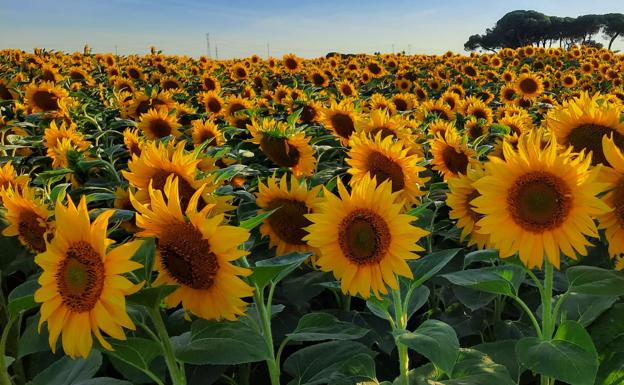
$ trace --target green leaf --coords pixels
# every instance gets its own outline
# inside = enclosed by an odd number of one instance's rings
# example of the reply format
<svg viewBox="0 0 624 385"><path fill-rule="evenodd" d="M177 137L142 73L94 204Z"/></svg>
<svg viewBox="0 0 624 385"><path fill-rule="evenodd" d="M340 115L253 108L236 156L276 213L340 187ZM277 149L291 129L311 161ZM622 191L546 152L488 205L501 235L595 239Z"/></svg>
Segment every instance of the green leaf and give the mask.
<svg viewBox="0 0 624 385"><path fill-rule="evenodd" d="M585 327L589 326L596 319L604 312L610 308L616 302L618 297L612 296L599 296L576 293L568 293L560 308L560 314L569 320L575 320Z"/></svg>
<svg viewBox="0 0 624 385"><path fill-rule="evenodd" d="M341 321L331 314L325 313L311 313L305 315L300 319L296 328L293 333L287 334L290 340L297 341L310 341L333 340L347 340L358 339L367 334L369 330L348 322Z"/></svg>
<svg viewBox="0 0 624 385"><path fill-rule="evenodd" d="M21 359L26 356L35 353L49 350L48 333L47 327L42 327L40 334L38 331L38 323L39 317L37 316L32 320L21 334L18 343L17 358Z"/></svg>
<svg viewBox="0 0 624 385"><path fill-rule="evenodd" d="M509 265L500 266L486 267L478 269L472 269L460 271L443 275L447 280L456 285L495 294L501 294L511 296L515 296L520 285L526 276L521 266Z"/></svg>
<svg viewBox="0 0 624 385"><path fill-rule="evenodd" d="M619 303L615 305L596 320L590 327L590 333L598 351L602 352L612 345L617 338L624 336L624 322L620 321L624 319L624 304Z"/></svg>
<svg viewBox="0 0 624 385"><path fill-rule="evenodd" d="M448 264L462 249L448 249L435 252L417 260L409 262L414 278L411 286L417 286L421 285L432 277Z"/></svg>
<svg viewBox="0 0 624 385"><path fill-rule="evenodd" d="M286 255L263 260L256 262L256 266L253 268L253 272L250 278L258 287L262 289L271 282L277 283L291 272L302 264L312 253L293 252Z"/></svg>
<svg viewBox="0 0 624 385"><path fill-rule="evenodd" d="M295 352L286 359L283 366L285 372L294 378L288 385L305 385L326 384L343 379L353 375L354 368L360 375L374 378L375 371L373 358L375 354L364 345L353 341L330 341L306 347ZM365 368L361 367L362 363L366 363Z"/></svg>
<svg viewBox="0 0 624 385"><path fill-rule="evenodd" d="M79 358L77 359L72 359L68 357L64 357L55 362L37 375L28 385L76 385L83 381L90 379L98 370L102 363L102 354L98 351L94 349L86 359Z"/></svg>
<svg viewBox="0 0 624 385"><path fill-rule="evenodd" d="M8 304L7 306L9 313L12 317L16 317L20 312L29 310L37 307L40 305L34 301L34 292L40 287L36 279L32 279L23 283L12 290L8 297Z"/></svg>
<svg viewBox="0 0 624 385"><path fill-rule="evenodd" d="M127 297L126 298L128 302L133 304L142 305L148 308L153 308L158 306L164 298L175 291L179 287L176 285L161 285L161 286L146 288L141 289L140 291Z"/></svg>
<svg viewBox="0 0 624 385"><path fill-rule="evenodd" d="M408 215L417 217L425 211L430 205L434 203L433 201L429 201L427 202L422 204L412 209L405 213Z"/></svg>
<svg viewBox="0 0 624 385"><path fill-rule="evenodd" d="M408 321L428 300L430 293L430 289L426 286L419 286L409 292L409 296L407 306L407 317Z"/></svg>
<svg viewBox="0 0 624 385"><path fill-rule="evenodd" d="M274 213L277 209L273 209L275 210L268 211L245 220L241 221L239 226L248 230L251 230L258 226L267 218Z"/></svg>
<svg viewBox="0 0 624 385"><path fill-rule="evenodd" d="M480 262L484 262L494 260L496 260L499 256L498 250L494 249L484 249L482 250L477 250L469 253L465 255L464 260L464 269L468 266L473 263Z"/></svg>
<svg viewBox="0 0 624 385"><path fill-rule="evenodd" d="M385 320L391 319L394 311L391 307L392 303L387 296L382 297L381 299L371 296L366 303L367 308L376 316Z"/></svg>
<svg viewBox="0 0 624 385"><path fill-rule="evenodd" d="M526 337L520 340L516 347L516 352L521 363L530 370L572 385L593 385L595 380L598 368L598 356L590 336L580 324L574 321L566 321L561 325L553 339L544 341L534 337Z"/></svg>
<svg viewBox="0 0 624 385"><path fill-rule="evenodd" d="M517 358L515 348L516 348L517 340L501 340L493 342L480 344L472 347L472 348L484 353L490 357L493 361L506 367L510 375L513 379L518 380L524 370L520 365Z"/></svg>
<svg viewBox="0 0 624 385"><path fill-rule="evenodd" d="M16 360L13 357L7 356L5 354L4 359L4 360L6 367L7 368L11 366L11 364Z"/></svg>
<svg viewBox="0 0 624 385"><path fill-rule="evenodd" d="M511 379L505 366L496 363L489 357L481 352L471 349L460 349L460 353L452 375L450 380L441 381L440 384L449 385L516 385L516 382Z"/></svg>
<svg viewBox="0 0 624 385"><path fill-rule="evenodd" d="M132 383L124 380L121 380L108 377L96 377L98 378L93 378L76 383L73 385L132 385Z"/></svg>
<svg viewBox="0 0 624 385"><path fill-rule="evenodd" d="M426 357L433 363L447 374L451 374L459 354L459 342L456 334L453 328L446 323L436 320L425 320L414 332L404 331L397 331L395 335L400 343L404 344L409 348L421 354Z"/></svg>
<svg viewBox="0 0 624 385"><path fill-rule="evenodd" d="M575 266L567 269L566 274L570 284L569 292L602 296L620 296L624 295L624 273L613 270L609 270L591 266Z"/></svg>
<svg viewBox="0 0 624 385"><path fill-rule="evenodd" d="M265 342L262 336L245 322L240 321L234 322L218 322L202 320L197 320L192 324L190 333L186 333L178 339L176 350L176 357L183 362L199 365L211 364L220 365L231 365L268 360L269 356Z"/></svg>
<svg viewBox="0 0 624 385"><path fill-rule="evenodd" d="M160 344L152 340L140 338L131 337L124 341L119 341L113 340L109 341L114 350L111 351L103 350L104 353L110 356L114 357L143 372L148 372L150 368L150 363L158 356L162 354L162 350Z"/></svg>

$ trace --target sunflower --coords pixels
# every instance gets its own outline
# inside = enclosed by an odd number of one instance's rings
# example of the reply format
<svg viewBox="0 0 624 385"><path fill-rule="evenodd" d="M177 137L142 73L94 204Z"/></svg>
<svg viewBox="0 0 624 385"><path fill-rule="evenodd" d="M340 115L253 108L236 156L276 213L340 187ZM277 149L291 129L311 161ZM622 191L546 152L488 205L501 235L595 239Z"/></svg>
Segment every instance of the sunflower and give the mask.
<svg viewBox="0 0 624 385"><path fill-rule="evenodd" d="M107 238L107 226L112 210L99 215L93 222L90 221L84 194L77 207L69 198L67 208L57 200L55 211L57 226L52 241L46 245L46 251L35 256L35 262L44 270L37 281L41 286L35 293L34 298L36 302L42 303L39 327L47 320L49 335L49 342L52 352L55 352L57 340L62 332L62 346L65 353L71 357L87 357L91 351L94 334L102 347L112 351L112 347L102 336L102 331L116 339L125 340L124 328L134 330L135 326L126 312L125 305L125 296L138 291L143 284L136 285L121 275L143 266L138 263L130 260L141 245L143 241L132 241L107 251L113 241Z"/></svg>
<svg viewBox="0 0 624 385"><path fill-rule="evenodd" d="M123 133L123 138L124 144L130 155L130 156L134 155L141 156L141 149L143 145L143 138L139 136L139 129L135 128L133 129L127 128Z"/></svg>
<svg viewBox="0 0 624 385"><path fill-rule="evenodd" d="M619 120L624 110L620 105L609 102L599 93L592 96L584 92L579 97L566 101L560 106L553 108L545 118L545 124L555 135L559 143L566 146L571 146L575 152L583 151L592 153L592 164L606 164L606 159L602 147L602 136L613 136L614 142L619 149L624 149L624 124Z"/></svg>
<svg viewBox="0 0 624 385"><path fill-rule="evenodd" d="M350 81L345 79L341 81L336 84L336 88L340 93L342 96L347 97L351 97L355 98L359 95L355 87Z"/></svg>
<svg viewBox="0 0 624 385"><path fill-rule="evenodd" d="M156 89L152 89L148 96L143 92L135 92L131 100L125 103L122 109L123 117L127 117L137 119L143 114L147 113L151 109L164 110L169 111L174 108L176 103L169 91L164 91L157 93Z"/></svg>
<svg viewBox="0 0 624 385"><path fill-rule="evenodd" d="M55 147L63 139L67 139L70 143L81 151L84 151L90 147L91 143L85 139L83 134L77 130L77 126L72 122L68 127L64 120L59 127L55 121L51 121L50 126L45 129L43 139L44 146L49 150ZM47 156L50 156L49 152Z"/></svg>
<svg viewBox="0 0 624 385"><path fill-rule="evenodd" d="M370 110L386 110L390 114L394 114L396 110L394 103L390 101L384 96L378 93L374 93L370 98L368 102L368 106Z"/></svg>
<svg viewBox="0 0 624 385"><path fill-rule="evenodd" d="M508 85L504 85L501 89L499 93L499 97L502 102L506 104L513 104L515 101L517 96L517 92L515 87Z"/></svg>
<svg viewBox="0 0 624 385"><path fill-rule="evenodd" d="M521 260L528 268L541 267L545 255L553 266L560 268L560 252L575 260L576 254L587 255L587 236L598 237L598 232L592 218L610 210L596 195L605 189L604 184L596 181L600 168L591 168L590 158L581 155L571 157L569 150L561 154L554 138L546 148L541 149L541 132L537 131L520 137L517 152L508 144L504 144L504 160L492 156L485 167L488 175L473 184L481 196L471 201L475 211L484 215L477 223L481 233L489 235L491 243L499 250L501 257L505 258L518 253Z"/></svg>
<svg viewBox="0 0 624 385"><path fill-rule="evenodd" d="M349 192L338 178L338 197L325 188L323 198L316 213L305 215L313 223L305 229L309 234L304 237L310 246L320 249L316 264L324 271L332 271L335 277L340 280L342 291L351 295L359 294L364 298L368 298L372 292L377 296L387 294L386 284L393 289L399 288L395 274L412 279L412 273L406 261L419 257L414 252L423 250L416 242L428 232L409 224L415 218L401 213L403 202L397 202L398 192L393 193L390 181L379 184L367 175Z"/></svg>
<svg viewBox="0 0 624 385"><path fill-rule="evenodd" d="M330 108L324 108L321 113L321 123L327 128L331 130L340 141L342 145L348 145L349 139L356 130L356 125L359 120L359 114L355 111L353 103L348 99L343 99L339 104L332 100Z"/></svg>
<svg viewBox="0 0 624 385"><path fill-rule="evenodd" d="M599 216L598 218L601 229L605 229L605 237L608 242L608 248L609 254L613 257L620 256L624 251L624 156L621 151L615 144L612 138L605 136L602 141L603 145L604 153L610 167L603 168L601 175L601 181L608 184L608 193L604 195L603 200L613 210Z"/></svg>
<svg viewBox="0 0 624 385"><path fill-rule="evenodd" d="M372 110L366 119L359 120L356 124L356 128L358 132L364 132L374 137L377 133L381 133L382 138L389 136L397 138L406 132L406 124L402 118L398 115L390 116L386 110L378 109L376 110Z"/></svg>
<svg viewBox="0 0 624 385"><path fill-rule="evenodd" d="M543 91L543 85L541 79L537 76L533 74L527 73L523 73L516 79L515 83L515 87L518 94L523 98L532 100L538 97Z"/></svg>
<svg viewBox="0 0 624 385"><path fill-rule="evenodd" d="M8 222L8 226L2 231L2 235L7 236L17 236L21 244L33 252L37 253L45 251L46 247L46 239L48 235L53 229L53 223L48 221L49 213L46 205L41 200L36 198L33 190L25 186L19 190L9 189L0 191L0 200L6 209L5 218Z"/></svg>
<svg viewBox="0 0 624 385"><path fill-rule="evenodd" d="M447 104L440 100L427 100L421 104L418 113L418 117L420 120L431 119L440 119L448 121L451 121L455 119L455 114L452 110Z"/></svg>
<svg viewBox="0 0 624 385"><path fill-rule="evenodd" d="M197 146L202 144L207 141L209 146L221 146L225 143L225 139L223 134L213 120L193 120L191 123L191 133L193 144Z"/></svg>
<svg viewBox="0 0 624 385"><path fill-rule="evenodd" d="M285 174L278 182L275 176L269 177L266 185L260 182L258 186L259 191L256 195L256 204L265 211L277 210L266 219L260 228L261 235L269 237L270 247L276 247L276 255L281 255L293 252L305 252L314 250L302 238L307 234L303 229L312 223L304 215L314 212L319 201L318 195L321 185L308 190L306 180L298 180L294 177L290 177L290 188Z"/></svg>
<svg viewBox="0 0 624 385"><path fill-rule="evenodd" d="M208 91L210 92L205 92L198 95L200 100L204 107L207 113L208 113L215 117L220 116L224 111L224 107L225 103L223 99L219 95L217 91Z"/></svg>
<svg viewBox="0 0 624 385"><path fill-rule="evenodd" d="M283 68L288 72L292 74L296 73L300 71L302 67L301 59L300 59L293 54L288 54L284 55L282 60Z"/></svg>
<svg viewBox="0 0 624 385"><path fill-rule="evenodd" d="M400 192L399 197L404 200L406 204L414 203L423 193L420 189L425 183L427 179L421 178L418 174L426 170L418 164L423 159L415 155L409 155L408 150L401 141L395 142L392 137L383 137L380 131L374 138L365 133L352 136L350 142L351 148L347 154L346 162L350 166L348 173L352 175L350 182L352 186L360 182L368 175L375 177L378 182L391 181L392 192Z"/></svg>
<svg viewBox="0 0 624 385"><path fill-rule="evenodd" d="M201 77L200 82L202 88L207 91L213 91L217 93L217 94L220 92L221 88L220 82L214 77L207 73Z"/></svg>
<svg viewBox="0 0 624 385"><path fill-rule="evenodd" d="M168 136L178 137L181 134L179 130L181 125L177 120L175 114L169 114L167 110L161 109L159 110L155 109L151 109L146 113L142 114L139 119L138 127L143 133L146 138L151 140L164 138Z"/></svg>
<svg viewBox="0 0 624 385"><path fill-rule="evenodd" d="M462 242L466 237L469 237L468 246L476 245L480 249L486 248L489 242L489 236L478 232L480 228L476 224L484 215L475 212L470 202L480 195L474 186L474 183L486 175L485 171L479 164L473 167L469 167L465 175L459 175L448 179L448 185L450 192L447 193L446 205L450 208L449 214L449 218L457 221L456 226L461 229L461 238Z"/></svg>
<svg viewBox="0 0 624 385"><path fill-rule="evenodd" d="M182 303L183 309L205 319L223 319L232 320L245 313L246 303L242 298L253 295L253 289L239 277L251 275L251 270L236 266L232 262L248 254L240 247L249 237L249 232L242 228L223 225L224 215L209 216L210 204L199 211L197 206L202 194L203 187L199 188L193 195L183 214L178 189L178 178L169 175L163 191L149 189L150 205L144 205L130 195L132 203L137 211L136 225L142 229L137 235L145 237L153 237L157 239L157 256L155 260L155 270L159 273L152 286L167 284L180 286L164 300L167 307L173 308Z"/></svg>
<svg viewBox="0 0 624 385"><path fill-rule="evenodd" d="M231 76L233 80L238 81L244 80L248 78L249 77L249 73L247 69L244 65L239 63L239 64L234 65L230 70Z"/></svg>
<svg viewBox="0 0 624 385"><path fill-rule="evenodd" d="M70 162L69 155L71 153L82 153L83 151L75 144L71 140L67 138L61 138L55 145L47 149L47 156L52 159L52 168L64 168L69 167Z"/></svg>
<svg viewBox="0 0 624 385"><path fill-rule="evenodd" d="M441 119L437 119L427 124L427 130L428 134L429 134L435 138L439 135L445 136L444 135L447 130L456 130L455 123Z"/></svg>
<svg viewBox="0 0 624 385"><path fill-rule="evenodd" d="M0 100L14 100L18 98L18 94L14 91L12 82L6 79L2 78L0 78Z"/></svg>
<svg viewBox="0 0 624 385"><path fill-rule="evenodd" d="M469 165L477 162L475 152L467 146L466 141L462 139L455 130L446 130L443 136L441 134L430 140L432 158L431 162L434 169L442 174L445 180L451 177L461 174L466 174Z"/></svg>
<svg viewBox="0 0 624 385"><path fill-rule="evenodd" d="M43 112L58 113L62 113L65 111L69 97L69 93L65 89L58 86L51 82L44 81L39 84L32 83L27 86L25 92L25 102L30 113Z"/></svg>
<svg viewBox="0 0 624 385"><path fill-rule="evenodd" d="M13 165L12 161L8 161L2 166L0 166L0 192L6 189L12 188L18 190L28 185L29 181L29 175L18 175Z"/></svg>
<svg viewBox="0 0 624 385"><path fill-rule="evenodd" d="M247 126L253 138L251 141L259 146L263 153L274 163L280 167L286 167L291 169L294 175L298 177L305 176L310 176L315 171L316 165L315 151L309 143L310 139L303 131L289 130L285 123L276 121L270 118L264 118L260 123L254 120L251 125Z"/></svg>

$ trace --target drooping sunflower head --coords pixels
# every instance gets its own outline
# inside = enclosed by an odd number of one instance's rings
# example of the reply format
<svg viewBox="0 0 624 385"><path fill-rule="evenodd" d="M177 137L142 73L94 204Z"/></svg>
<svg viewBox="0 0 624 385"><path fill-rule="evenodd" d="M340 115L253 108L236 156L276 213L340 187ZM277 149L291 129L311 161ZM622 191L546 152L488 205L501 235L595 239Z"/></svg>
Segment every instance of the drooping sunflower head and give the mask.
<svg viewBox="0 0 624 385"><path fill-rule="evenodd" d="M400 213L403 204L396 202L398 193L393 193L390 181L378 185L374 178L365 177L361 182L355 185L350 194L339 179L338 184L339 197L326 190L317 212L306 216L313 223L306 228L308 235L304 238L311 246L319 249L319 256L316 264L324 271L332 271L335 277L340 281L343 292L368 298L372 291L374 295L387 294L386 284L395 290L398 286L396 275L412 278L412 274L406 261L419 257L414 252L422 250L416 243L427 232L409 224L414 218Z"/></svg>
<svg viewBox="0 0 624 385"><path fill-rule="evenodd" d="M87 357L91 350L94 336L105 349L112 350L112 346L102 337L102 331L116 339L125 339L123 328L134 330L135 326L125 310L125 296L140 290L141 284L136 285L121 275L143 266L138 263L130 260L143 241L131 241L109 251L113 241L107 238L107 225L113 210L102 213L91 223L84 194L76 207L70 198L66 207L58 200L55 208L56 228L52 241L47 244L46 250L35 257L35 261L43 270L38 280L41 287L35 292L34 301L42 303L39 327L47 321L49 334L49 343L53 353L56 348L56 343L62 332L62 348L69 357Z"/></svg>
<svg viewBox="0 0 624 385"><path fill-rule="evenodd" d="M221 146L225 143L225 139L222 133L214 121L215 120L193 120L191 123L191 133L194 145L200 145L205 142L207 142L209 146Z"/></svg>
<svg viewBox="0 0 624 385"><path fill-rule="evenodd" d="M609 102L601 94L590 95L584 92L579 97L565 101L562 105L553 108L546 117L544 123L555 135L558 142L565 146L570 146L576 152L592 153L592 164L605 164L606 161L602 146L602 136L613 136L614 142L619 149L624 149L624 124L619 120L624 110L620 104Z"/></svg>
<svg viewBox="0 0 624 385"><path fill-rule="evenodd" d="M347 163L350 167L348 173L352 175L350 184L355 185L368 176L373 177L380 183L389 181L393 192L400 192L400 198L404 200L406 205L414 203L423 193L420 189L427 181L418 174L426 169L418 164L423 160L419 156L409 154L409 149L400 141L394 141L392 137L383 138L380 131L374 138L365 133L352 136L350 142L351 148L347 155Z"/></svg>
<svg viewBox="0 0 624 385"><path fill-rule="evenodd" d="M467 146L467 141L463 138L454 130L446 130L443 136L439 135L430 140L433 168L442 174L445 179L462 174L466 174L469 165L477 162L476 159L476 153Z"/></svg>
<svg viewBox="0 0 624 385"><path fill-rule="evenodd" d="M31 251L37 253L45 251L46 247L46 241L50 233L53 231L54 225L52 221L48 221L49 214L48 209L44 202L36 197L35 192L27 186L24 186L18 190L11 188L0 191L0 200L6 209L5 218L9 224L1 233L5 236L17 236L21 244Z"/></svg>
<svg viewBox="0 0 624 385"><path fill-rule="evenodd" d="M321 122L326 128L330 129L343 145L347 145L350 137L356 130L356 125L359 120L359 113L355 111L355 107L351 101L347 99L343 99L339 104L332 100L330 107L322 110L321 117Z"/></svg>
<svg viewBox="0 0 624 385"><path fill-rule="evenodd" d="M198 211L198 203L201 198L203 186L196 191L183 212L180 200L177 177L169 176L162 191L149 188L149 204L142 204L131 193L130 198L137 212L137 226L143 229L137 235L157 238L157 257L154 266L159 275L152 285L174 284L180 287L165 298L165 304L172 309L181 303L185 310L205 319L223 319L232 320L245 313L246 303L242 298L250 296L254 290L239 277L248 275L252 272L231 263L248 253L239 247L249 238L249 232L242 228L223 225L223 215L210 216L210 205Z"/></svg>
<svg viewBox="0 0 624 385"><path fill-rule="evenodd" d="M143 145L144 138L140 137L138 128L133 129L127 128L123 133L123 138L124 144L129 153L132 158L133 155L140 156L141 154L141 149Z"/></svg>
<svg viewBox="0 0 624 385"><path fill-rule="evenodd" d="M176 117L175 114L170 114L166 109L151 109L146 113L142 114L139 119L138 127L143 133L145 137L152 140L164 138L170 136L177 137L181 134L179 130L181 126Z"/></svg>
<svg viewBox="0 0 624 385"><path fill-rule="evenodd" d="M50 125L44 132L43 142L45 147L49 149L54 147L63 139L67 139L76 147L82 151L86 150L90 146L90 142L84 138L84 135L78 131L77 127L73 122L68 126L64 120L59 127L55 121L51 121Z"/></svg>
<svg viewBox="0 0 624 385"><path fill-rule="evenodd" d="M589 242L586 237L596 237L598 233L592 218L609 210L597 196L606 187L596 181L600 168L590 168L590 159L581 155L572 156L569 151L560 154L555 139L542 150L542 132L536 131L520 137L517 151L505 143L504 150L505 161L492 156L486 166L488 175L473 184L481 195L471 201L475 211L484 217L477 222L481 233L488 234L493 245L499 249L501 257L507 257L516 253L528 268L541 267L545 256L552 265L559 267L561 252L571 258L576 259L577 254L586 255Z"/></svg>
<svg viewBox="0 0 624 385"><path fill-rule="evenodd" d="M265 211L277 210L266 219L260 228L262 234L269 237L270 247L276 247L276 254L281 255L291 252L305 252L314 250L302 238L308 233L303 229L312 223L304 215L314 212L319 201L318 195L321 185L310 189L304 180L298 180L294 177L290 177L290 188L285 174L278 182L276 176L268 177L266 185L260 181L258 186L259 190L256 196L256 204Z"/></svg>

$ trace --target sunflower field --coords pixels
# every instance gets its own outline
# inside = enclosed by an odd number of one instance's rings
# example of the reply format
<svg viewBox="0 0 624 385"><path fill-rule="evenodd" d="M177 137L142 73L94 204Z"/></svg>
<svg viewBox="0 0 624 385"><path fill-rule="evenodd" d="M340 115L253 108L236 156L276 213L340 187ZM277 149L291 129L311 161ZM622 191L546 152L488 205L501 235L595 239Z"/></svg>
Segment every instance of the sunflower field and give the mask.
<svg viewBox="0 0 624 385"><path fill-rule="evenodd" d="M154 48L143 57L81 52L0 50L0 385L126 385L130 384L225 385L496 385L531 384L612 385L624 383L624 204L624 56L604 49L574 46L570 49L526 47L474 55L334 55L306 60L289 53L281 58L222 60L166 55Z"/></svg>

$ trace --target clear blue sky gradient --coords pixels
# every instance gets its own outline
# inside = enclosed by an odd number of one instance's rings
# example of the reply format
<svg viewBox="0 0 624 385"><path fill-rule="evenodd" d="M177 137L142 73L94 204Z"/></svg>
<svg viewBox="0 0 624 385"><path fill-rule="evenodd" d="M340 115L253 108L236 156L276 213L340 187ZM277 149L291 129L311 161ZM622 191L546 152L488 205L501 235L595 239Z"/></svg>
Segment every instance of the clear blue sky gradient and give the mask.
<svg viewBox="0 0 624 385"><path fill-rule="evenodd" d="M528 1L484 0L467 1L453 0L396 0L392 1L348 0L285 1L281 0L248 1L230 0L185 0L179 1L147 0L0 0L0 48L20 48L30 51L34 46L71 52L80 51L86 42L97 52L115 52L115 45L119 54L146 53L152 44L167 53L194 56L206 55L205 33L209 31L213 57L217 46L219 58L246 57L255 53L265 57L269 42L271 57L293 52L304 57L317 57L331 51L372 53L376 51L385 52L408 50L412 53L439 54L449 50L463 52L463 44L471 34L482 33L506 12L517 9L533 9L550 15L569 16L592 13L624 12L624 0L550 0ZM613 49L624 49L624 40L620 39L614 45Z"/></svg>

